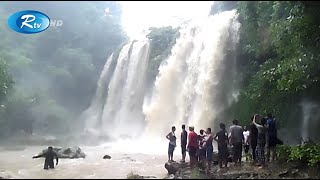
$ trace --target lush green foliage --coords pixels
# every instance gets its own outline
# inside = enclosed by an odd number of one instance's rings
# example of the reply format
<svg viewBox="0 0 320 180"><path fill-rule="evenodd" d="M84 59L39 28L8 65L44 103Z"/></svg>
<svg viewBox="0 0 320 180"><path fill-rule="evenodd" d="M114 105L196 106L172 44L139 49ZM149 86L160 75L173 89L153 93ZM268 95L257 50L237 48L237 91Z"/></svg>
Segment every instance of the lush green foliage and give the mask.
<svg viewBox="0 0 320 180"><path fill-rule="evenodd" d="M298 121L301 109L297 106L303 98L311 98L316 101L320 101L320 83L319 79L320 75L320 67L318 62L320 57L319 45L320 37L320 18L318 14L317 8L320 4L313 2L310 6L310 2L294 1L237 1L237 8L239 15L239 21L241 21L238 66L243 80L239 100L233 107L236 116L243 121L248 121L249 117L254 113L264 113L271 112L281 119L281 123L285 124L289 119Z"/></svg>
<svg viewBox="0 0 320 180"><path fill-rule="evenodd" d="M149 81L153 81L156 76L158 73L158 69L162 61L168 57L171 53L171 48L175 45L176 41L176 39L180 36L179 29L177 28L175 29L171 27L162 27L158 28L152 27L151 29L150 27L150 32L147 36L150 40L150 52L149 56L150 60L148 66L148 75Z"/></svg>
<svg viewBox="0 0 320 180"><path fill-rule="evenodd" d="M107 57L125 41L126 37L120 25L121 9L118 3L114 2L34 2L0 2L0 37L2 38L0 42L0 100L3 99L4 92L7 92L7 100L2 102L4 106L1 110L0 114L1 118L0 122L6 126L0 126L0 132L8 132L12 133L22 130L29 131L23 128L22 123L26 126L33 120L31 124L39 131L49 133L67 132L70 126L74 127L82 123L77 121L77 117L90 103L92 96L94 95L97 81ZM22 9L34 9L45 13L52 19L64 20L62 27L51 27L39 34L27 35L17 33L11 30L7 25L7 18L12 14ZM12 85L9 74L10 73L14 81L14 90L9 90ZM107 6L110 10L107 15L104 10Z"/></svg>
<svg viewBox="0 0 320 180"><path fill-rule="evenodd" d="M214 1L213 5L211 7L210 14L214 15L215 14L225 11L231 10L236 8L237 6L236 2L238 1Z"/></svg>
<svg viewBox="0 0 320 180"><path fill-rule="evenodd" d="M306 144L293 147L286 145L282 145L278 147L277 148L277 153L279 160L284 161L296 161L307 164L311 166L316 166L320 165L320 145L318 144L310 143L306 143Z"/></svg>

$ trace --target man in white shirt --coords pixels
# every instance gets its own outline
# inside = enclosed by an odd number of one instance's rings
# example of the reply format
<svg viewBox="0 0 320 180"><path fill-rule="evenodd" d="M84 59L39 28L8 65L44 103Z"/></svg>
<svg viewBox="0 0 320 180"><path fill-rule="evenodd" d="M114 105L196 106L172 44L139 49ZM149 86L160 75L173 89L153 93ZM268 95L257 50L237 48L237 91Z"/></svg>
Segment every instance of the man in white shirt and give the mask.
<svg viewBox="0 0 320 180"><path fill-rule="evenodd" d="M248 160L249 145L249 136L250 132L248 130L246 126L244 126L243 137L244 135L244 149L246 160L247 162Z"/></svg>

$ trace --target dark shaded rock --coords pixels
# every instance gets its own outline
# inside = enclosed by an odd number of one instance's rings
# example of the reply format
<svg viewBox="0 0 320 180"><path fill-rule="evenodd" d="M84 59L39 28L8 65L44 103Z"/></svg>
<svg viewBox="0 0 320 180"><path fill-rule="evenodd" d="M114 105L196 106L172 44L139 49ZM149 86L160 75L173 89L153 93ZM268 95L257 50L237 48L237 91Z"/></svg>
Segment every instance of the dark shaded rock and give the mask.
<svg viewBox="0 0 320 180"><path fill-rule="evenodd" d="M143 176L136 174L132 173L130 173L128 174L126 179L157 179L157 177L153 176Z"/></svg>
<svg viewBox="0 0 320 180"><path fill-rule="evenodd" d="M153 176L142 176L143 179L157 179L157 177Z"/></svg>
<svg viewBox="0 0 320 180"><path fill-rule="evenodd" d="M298 175L299 169L292 169L291 171L291 175L295 176Z"/></svg>
<svg viewBox="0 0 320 180"><path fill-rule="evenodd" d="M280 177L284 177L289 175L289 171L287 170L283 170L285 171L280 172L278 176Z"/></svg>
<svg viewBox="0 0 320 180"><path fill-rule="evenodd" d="M102 158L105 159L111 159L111 156L110 155L106 155Z"/></svg>
<svg viewBox="0 0 320 180"><path fill-rule="evenodd" d="M60 158L68 158L72 159L77 158L85 158L86 156L84 152L82 152L82 151L79 147L75 146L76 147L67 148L53 147L53 151L57 153L59 159ZM41 153L39 153L39 155L43 154L47 152L47 149L43 149Z"/></svg>
<svg viewBox="0 0 320 180"><path fill-rule="evenodd" d="M122 160L134 162L136 162L136 160L131 158L132 157L125 157L120 160Z"/></svg>
<svg viewBox="0 0 320 180"><path fill-rule="evenodd" d="M178 173L178 171L181 167L179 163L174 162L170 163L172 162L167 162L166 164L165 162L165 167L167 170L169 175L170 174L175 174L177 171Z"/></svg>
<svg viewBox="0 0 320 180"><path fill-rule="evenodd" d="M166 179L175 179L175 175L174 174L170 174L170 176Z"/></svg>

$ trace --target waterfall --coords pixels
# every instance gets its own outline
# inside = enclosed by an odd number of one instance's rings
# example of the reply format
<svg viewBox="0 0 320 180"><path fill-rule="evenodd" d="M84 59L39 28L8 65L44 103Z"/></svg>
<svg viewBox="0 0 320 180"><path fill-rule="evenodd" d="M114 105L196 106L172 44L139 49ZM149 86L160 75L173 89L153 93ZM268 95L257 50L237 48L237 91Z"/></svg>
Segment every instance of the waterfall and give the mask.
<svg viewBox="0 0 320 180"><path fill-rule="evenodd" d="M233 87L236 78L235 63L235 57L227 56L228 52L235 52L238 39L238 30L240 25L237 21L237 16L235 11L228 11L209 17L202 22L193 22L181 31L181 35L176 44L172 50L172 54L166 61L164 65L159 68L159 73L156 79L153 96L149 104L144 106L144 112L146 116L147 125L146 132L149 136L159 136L169 132L172 125L179 126L178 129L183 124L195 126L199 130L201 128L214 127L213 123L219 114L223 112L235 99L234 95L235 91Z"/></svg>
<svg viewBox="0 0 320 180"><path fill-rule="evenodd" d="M118 135L128 135L133 136L140 131L143 125L144 116L142 112L142 107L146 86L146 72L149 50L149 43L146 39L141 41L134 41L124 46L121 50L117 59L110 56L106 63L99 79L96 94L91 105L85 112L86 125L86 129L97 134L109 136ZM112 132L108 131L112 128Z"/></svg>
<svg viewBox="0 0 320 180"><path fill-rule="evenodd" d="M300 134L303 141L311 140L316 141L318 142L319 140L318 134L316 133L320 124L319 122L320 118L319 104L311 100L303 100L301 104L302 109L302 113L301 130Z"/></svg>
<svg viewBox="0 0 320 180"><path fill-rule="evenodd" d="M181 34L171 51L171 55L161 63L154 85L152 94L149 98L147 91L147 72L149 57L149 44L148 40L133 41L122 48L118 58L109 57L98 82L97 93L86 113L87 129L91 128L103 135L118 137L123 135L130 136L141 135L144 131L147 138L161 137L170 130L171 125L181 126L183 124L195 126L197 130L201 128L214 127L216 120L221 120L224 112L237 98L236 83L237 76L236 71L236 46L239 38L238 31L240 25L237 20L236 10L207 17L202 21L192 21L180 30Z"/></svg>
<svg viewBox="0 0 320 180"><path fill-rule="evenodd" d="M81 116L84 120L85 118L86 126L85 124L86 129L92 133L97 134L97 130L99 126L101 123L101 117L106 98L106 95L108 91L108 87L114 68L116 64L115 58L113 58L113 54L111 54L111 55L107 60L106 64L105 64L97 84L97 88L96 93L93 99L92 99L90 107L85 111L83 113Z"/></svg>

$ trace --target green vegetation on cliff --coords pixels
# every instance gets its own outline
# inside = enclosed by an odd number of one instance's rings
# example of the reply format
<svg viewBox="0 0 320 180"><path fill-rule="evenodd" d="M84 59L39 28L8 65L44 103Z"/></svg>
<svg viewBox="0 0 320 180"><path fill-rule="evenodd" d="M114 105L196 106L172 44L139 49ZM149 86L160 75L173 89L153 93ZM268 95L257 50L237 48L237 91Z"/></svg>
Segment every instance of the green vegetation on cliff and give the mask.
<svg viewBox="0 0 320 180"><path fill-rule="evenodd" d="M232 2L218 2L219 6L218 10L212 8L212 12L216 12L227 10L231 7L235 7L239 14L239 20L242 25L240 29L240 36L238 66L239 71L242 75L242 84L241 91L238 102L233 107L236 117L248 124L250 116L254 113L261 113L272 112L280 119L282 124L286 124L290 121L292 124L302 118L299 104L304 99L312 99L313 101L320 102L320 68L319 64L320 52L320 17L318 13L320 3L307 1L234 1Z"/></svg>
<svg viewBox="0 0 320 180"><path fill-rule="evenodd" d="M171 26L167 27L163 27L157 28L153 27L149 29L150 33L146 36L150 39L150 51L149 58L150 58L148 66L148 80L149 82L153 82L158 73L158 69L161 63L167 58L168 58L171 53L171 51L172 47L176 44L176 40L180 35L179 28L173 28Z"/></svg>

